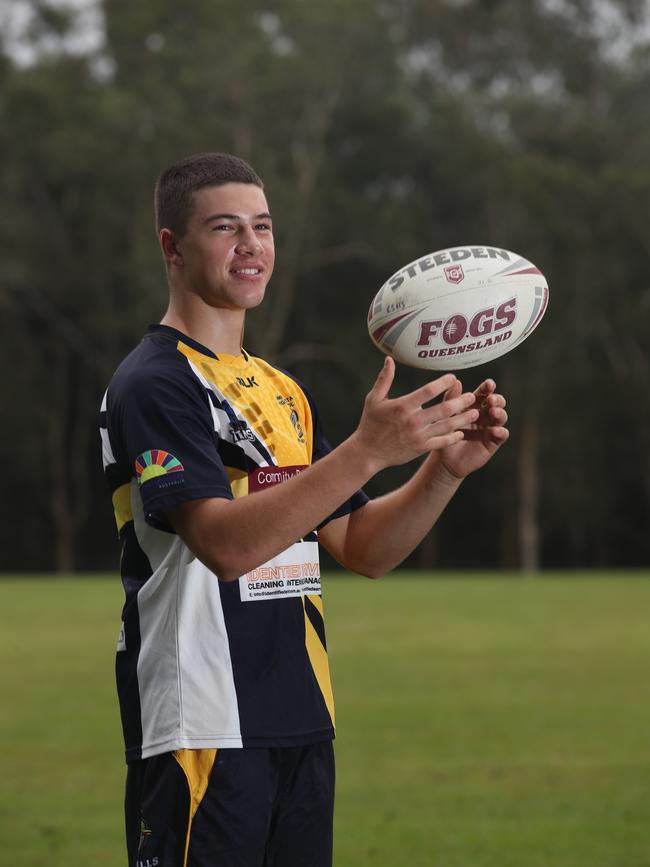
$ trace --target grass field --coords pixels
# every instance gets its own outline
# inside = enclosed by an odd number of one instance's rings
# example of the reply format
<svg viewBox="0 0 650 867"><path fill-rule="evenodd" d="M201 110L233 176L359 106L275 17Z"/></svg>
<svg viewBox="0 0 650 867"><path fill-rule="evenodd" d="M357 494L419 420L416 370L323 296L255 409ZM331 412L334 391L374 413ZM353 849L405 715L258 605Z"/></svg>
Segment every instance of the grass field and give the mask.
<svg viewBox="0 0 650 867"><path fill-rule="evenodd" d="M555 577L532 580L500 577L459 577L430 580L405 574L374 582L337 576L326 583L325 602L337 708L338 783L335 867L650 867L650 576ZM2 679L0 805L0 864L7 867L116 867L124 864L121 806L123 773L119 719L113 684L113 655L122 596L117 578L31 579L0 580Z"/></svg>

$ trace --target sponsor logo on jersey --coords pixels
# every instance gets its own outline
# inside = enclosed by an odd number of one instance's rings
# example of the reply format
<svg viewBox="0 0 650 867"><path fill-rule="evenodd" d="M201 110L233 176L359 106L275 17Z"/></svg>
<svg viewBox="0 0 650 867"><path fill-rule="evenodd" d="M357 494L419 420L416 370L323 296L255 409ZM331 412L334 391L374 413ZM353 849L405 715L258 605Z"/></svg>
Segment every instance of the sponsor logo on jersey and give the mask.
<svg viewBox="0 0 650 867"><path fill-rule="evenodd" d="M246 388L260 387L256 381L254 375L247 377L236 377L236 381L241 387Z"/></svg>
<svg viewBox="0 0 650 867"><path fill-rule="evenodd" d="M251 441L251 442L255 440L255 436L245 420L237 420L230 423L229 427L234 442Z"/></svg>
<svg viewBox="0 0 650 867"><path fill-rule="evenodd" d="M276 395L276 399L281 406L286 406L289 410L290 416L290 420L295 430L298 441L301 444L305 442L305 437L303 429L300 423L299 415L295 407L295 399L291 396L286 396Z"/></svg>
<svg viewBox="0 0 650 867"><path fill-rule="evenodd" d="M295 476L305 469L307 465L292 465L290 466L271 466L257 467L249 473L248 480L248 488L250 493L274 486Z"/></svg>
<svg viewBox="0 0 650 867"><path fill-rule="evenodd" d="M153 478L170 474L184 471L184 467L178 459L166 451L159 449L153 449L143 453L136 458L135 463L135 469L139 485L141 485Z"/></svg>
<svg viewBox="0 0 650 867"><path fill-rule="evenodd" d="M314 595L321 595L321 579L318 555L318 543L314 541L303 541L294 544L271 560L248 572L239 578L240 597L243 602L264 601L272 601L278 599Z"/></svg>

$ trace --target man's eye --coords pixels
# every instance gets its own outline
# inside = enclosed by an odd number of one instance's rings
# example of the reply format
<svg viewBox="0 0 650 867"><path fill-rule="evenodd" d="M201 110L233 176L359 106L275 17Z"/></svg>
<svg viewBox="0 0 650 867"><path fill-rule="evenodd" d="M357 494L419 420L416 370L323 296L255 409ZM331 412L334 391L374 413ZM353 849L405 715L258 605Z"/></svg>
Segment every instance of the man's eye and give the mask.
<svg viewBox="0 0 650 867"><path fill-rule="evenodd" d="M272 229L271 225L266 223L260 223L262 224L257 224L255 227L256 230L271 231Z"/></svg>
<svg viewBox="0 0 650 867"><path fill-rule="evenodd" d="M214 226L213 227L213 231L227 231L231 229L233 227L229 224L218 224Z"/></svg>

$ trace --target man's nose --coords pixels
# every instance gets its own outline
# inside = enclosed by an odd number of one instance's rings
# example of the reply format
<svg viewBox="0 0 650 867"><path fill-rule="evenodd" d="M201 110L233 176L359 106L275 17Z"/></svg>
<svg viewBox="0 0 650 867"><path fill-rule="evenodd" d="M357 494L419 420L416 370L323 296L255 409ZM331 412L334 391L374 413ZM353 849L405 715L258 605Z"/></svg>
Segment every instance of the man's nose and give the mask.
<svg viewBox="0 0 650 867"><path fill-rule="evenodd" d="M237 245L237 252L254 253L259 253L263 248L252 226L244 225L241 230Z"/></svg>

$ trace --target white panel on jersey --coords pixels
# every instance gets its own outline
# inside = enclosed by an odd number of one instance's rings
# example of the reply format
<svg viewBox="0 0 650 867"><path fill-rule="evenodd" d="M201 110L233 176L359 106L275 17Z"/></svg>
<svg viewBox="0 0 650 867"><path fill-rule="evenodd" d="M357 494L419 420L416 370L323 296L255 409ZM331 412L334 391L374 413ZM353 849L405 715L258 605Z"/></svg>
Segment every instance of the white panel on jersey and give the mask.
<svg viewBox="0 0 650 867"><path fill-rule="evenodd" d="M154 529L145 522L139 491L134 481L131 498L136 536L151 565L154 573L138 593L141 648L138 664L138 675L143 736L142 757L181 748L224 747L242 747L241 732L231 659L217 578L187 548L178 536Z"/></svg>
<svg viewBox="0 0 650 867"><path fill-rule="evenodd" d="M102 443L103 468L106 469L107 466L116 463L107 429L103 427L100 427L100 432ZM107 412L107 392L105 392L101 406L101 412Z"/></svg>
<svg viewBox="0 0 650 867"><path fill-rule="evenodd" d="M180 601L178 625L184 736L187 740L186 747L194 747L196 737L208 738L212 742L220 742L222 746L242 747L238 706L228 640L217 577L202 563L195 558L184 575L185 593Z"/></svg>
<svg viewBox="0 0 650 867"><path fill-rule="evenodd" d="M102 443L102 452L103 466L104 470L108 466L116 463L109 437L108 430L104 428L100 428L100 432Z"/></svg>

